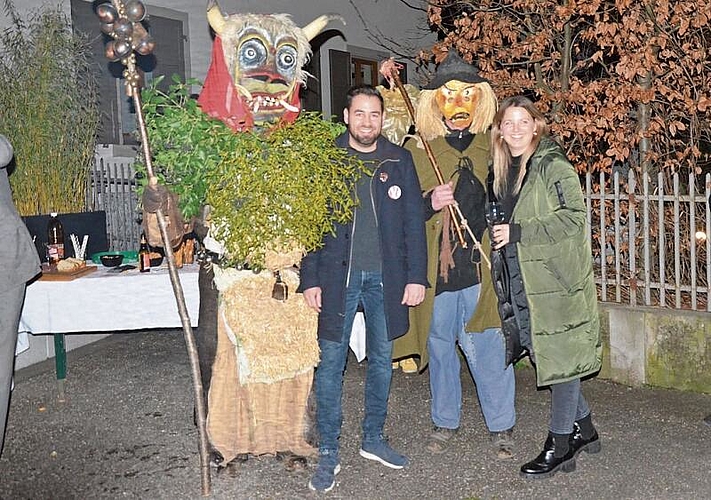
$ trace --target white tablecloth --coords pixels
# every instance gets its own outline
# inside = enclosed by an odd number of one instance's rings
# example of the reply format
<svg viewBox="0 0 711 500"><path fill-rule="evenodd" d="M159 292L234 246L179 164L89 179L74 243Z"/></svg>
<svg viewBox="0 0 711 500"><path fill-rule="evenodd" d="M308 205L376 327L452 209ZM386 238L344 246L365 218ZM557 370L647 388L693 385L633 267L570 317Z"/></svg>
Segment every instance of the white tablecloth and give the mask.
<svg viewBox="0 0 711 500"><path fill-rule="evenodd" d="M71 281L36 281L28 286L20 323L19 331L37 334L59 333L105 332L144 329L182 327L167 268L154 268L148 273L141 273L136 269L117 274L108 273L108 268L99 266L97 271ZM198 264L183 266L179 274L192 327L197 326L199 302L198 277Z"/></svg>

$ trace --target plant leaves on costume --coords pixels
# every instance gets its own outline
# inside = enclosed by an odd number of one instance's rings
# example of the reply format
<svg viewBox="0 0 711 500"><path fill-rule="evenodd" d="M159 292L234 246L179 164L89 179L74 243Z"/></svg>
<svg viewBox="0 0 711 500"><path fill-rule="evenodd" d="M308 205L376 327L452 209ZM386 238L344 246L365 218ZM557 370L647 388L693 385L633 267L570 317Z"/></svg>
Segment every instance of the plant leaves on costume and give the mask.
<svg viewBox="0 0 711 500"><path fill-rule="evenodd" d="M144 109L153 156L153 165L160 182L179 195L182 213L186 220L196 215L203 204L212 206L212 236L223 244L226 250L225 264L239 264L247 262L254 268L264 268L267 252L311 251L321 245L323 235L333 231L333 222L346 222L351 216L354 203L352 191L354 181L363 171L363 163L335 146L334 139L344 130L343 126L323 120L320 113L303 112L293 124L282 124L266 131L236 133L221 122L204 114L190 94L190 86L198 83L193 80L183 84L175 78L167 94L157 89L158 80L143 92ZM145 166L140 164L136 167L145 174Z"/></svg>

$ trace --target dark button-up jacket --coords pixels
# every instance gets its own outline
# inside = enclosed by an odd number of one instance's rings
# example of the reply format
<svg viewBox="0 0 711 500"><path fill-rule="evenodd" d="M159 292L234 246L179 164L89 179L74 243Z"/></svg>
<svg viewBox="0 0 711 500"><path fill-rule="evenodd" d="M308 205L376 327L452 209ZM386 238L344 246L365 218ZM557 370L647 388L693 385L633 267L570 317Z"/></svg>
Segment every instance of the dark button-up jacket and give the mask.
<svg viewBox="0 0 711 500"><path fill-rule="evenodd" d="M382 262L384 305L389 340L404 335L409 328L408 307L400 304L406 284L413 283L428 286L426 242L420 184L409 152L380 136L376 149L380 160L371 180L371 192L376 214ZM308 254L302 259L299 292L314 287L320 287L322 291L322 307L318 322L318 335L320 339L339 341L342 337L345 309L345 292L351 264L351 239L353 222L335 225L335 234L326 235L322 247ZM339 147L348 147L348 137L347 133L338 138L336 142Z"/></svg>

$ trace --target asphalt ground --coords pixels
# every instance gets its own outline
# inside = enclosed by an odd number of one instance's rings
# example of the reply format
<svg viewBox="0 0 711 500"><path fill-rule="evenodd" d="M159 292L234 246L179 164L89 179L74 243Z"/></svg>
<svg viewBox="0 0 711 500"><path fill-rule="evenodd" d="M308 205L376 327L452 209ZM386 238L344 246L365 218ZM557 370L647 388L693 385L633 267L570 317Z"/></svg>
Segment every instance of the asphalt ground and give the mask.
<svg viewBox="0 0 711 500"><path fill-rule="evenodd" d="M342 470L333 491L324 495L311 492L306 485L317 464L311 459L306 470L286 471L283 463L270 456L252 457L245 463L211 471L211 499L307 499L325 497L336 499L706 499L711 498L711 427L702 421L711 411L711 395L650 388L631 388L596 378L582 384L602 440L602 453L580 455L576 471L540 481L519 477L519 466L537 455L546 436L550 393L536 389L532 368L517 368L517 396L516 457L508 462L494 459L469 374L462 372L464 399L462 426L446 454L432 455L425 449L430 431L428 375L394 374L387 429L392 445L409 456L411 463L407 469L395 471L358 456L365 363L359 365L351 355L344 383L344 418L341 455ZM28 367L17 374L3 455L0 459L0 499L202 499L197 431L193 423L193 403L189 364L181 330L123 333L68 353L67 401L59 403L52 361Z"/></svg>

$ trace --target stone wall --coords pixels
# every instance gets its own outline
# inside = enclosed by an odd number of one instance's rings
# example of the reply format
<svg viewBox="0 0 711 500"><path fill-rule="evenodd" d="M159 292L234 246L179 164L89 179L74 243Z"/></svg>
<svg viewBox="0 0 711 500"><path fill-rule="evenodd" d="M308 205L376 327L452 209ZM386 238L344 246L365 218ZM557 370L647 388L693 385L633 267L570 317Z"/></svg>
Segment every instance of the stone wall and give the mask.
<svg viewBox="0 0 711 500"><path fill-rule="evenodd" d="M600 309L604 351L603 367L599 376L624 384L634 386L646 385L705 393L711 393L711 313L644 307L632 307L615 304L600 303Z"/></svg>

